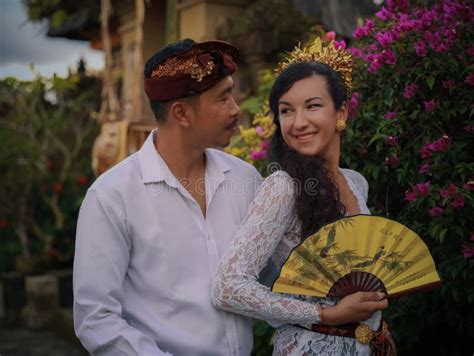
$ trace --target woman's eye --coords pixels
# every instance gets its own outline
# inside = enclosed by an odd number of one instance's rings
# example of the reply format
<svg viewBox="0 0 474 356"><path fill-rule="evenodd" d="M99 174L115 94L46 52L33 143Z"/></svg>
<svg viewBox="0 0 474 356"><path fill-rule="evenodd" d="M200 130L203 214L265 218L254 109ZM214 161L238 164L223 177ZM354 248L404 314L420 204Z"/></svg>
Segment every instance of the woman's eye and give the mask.
<svg viewBox="0 0 474 356"><path fill-rule="evenodd" d="M280 110L280 114L282 115L286 114L290 112L290 110L286 108Z"/></svg>
<svg viewBox="0 0 474 356"><path fill-rule="evenodd" d="M320 104L311 104L307 107L311 109L313 108L317 108L323 106Z"/></svg>

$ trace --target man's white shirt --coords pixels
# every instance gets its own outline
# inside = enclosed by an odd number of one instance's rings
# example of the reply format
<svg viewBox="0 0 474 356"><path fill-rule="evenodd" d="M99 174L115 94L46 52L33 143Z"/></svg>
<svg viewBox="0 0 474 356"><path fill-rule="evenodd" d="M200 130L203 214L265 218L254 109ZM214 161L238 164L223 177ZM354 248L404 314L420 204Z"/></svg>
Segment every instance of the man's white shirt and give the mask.
<svg viewBox="0 0 474 356"><path fill-rule="evenodd" d="M74 318L76 334L90 353L98 355L159 355L169 353L176 355L249 355L252 347L252 331L250 318L216 310L212 305L211 292L212 279L222 255L231 241L243 219L261 181L259 174L251 165L215 149L207 149L205 179L199 186L206 191L206 218L204 218L199 205L174 176L154 147L155 130L148 137L141 149L99 177L88 191L80 210L77 230L74 269Z"/></svg>

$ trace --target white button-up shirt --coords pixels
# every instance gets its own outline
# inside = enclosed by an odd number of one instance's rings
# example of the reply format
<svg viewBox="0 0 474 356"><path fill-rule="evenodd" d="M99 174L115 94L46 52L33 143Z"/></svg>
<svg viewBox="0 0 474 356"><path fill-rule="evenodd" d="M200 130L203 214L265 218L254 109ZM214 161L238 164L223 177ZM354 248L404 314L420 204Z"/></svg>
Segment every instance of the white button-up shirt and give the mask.
<svg viewBox="0 0 474 356"><path fill-rule="evenodd" d="M204 218L199 205L173 175L156 150L154 144L155 130L150 135L141 149L98 178L88 191L80 211L77 230L74 269L74 319L76 333L88 351L96 355L160 355L168 353L175 355L249 355L252 347L252 331L250 318L217 310L212 306L211 295L212 278L217 268L220 257L230 243L244 217L262 179L253 166L215 149L205 149L207 164L202 189L206 189L207 216Z"/></svg>

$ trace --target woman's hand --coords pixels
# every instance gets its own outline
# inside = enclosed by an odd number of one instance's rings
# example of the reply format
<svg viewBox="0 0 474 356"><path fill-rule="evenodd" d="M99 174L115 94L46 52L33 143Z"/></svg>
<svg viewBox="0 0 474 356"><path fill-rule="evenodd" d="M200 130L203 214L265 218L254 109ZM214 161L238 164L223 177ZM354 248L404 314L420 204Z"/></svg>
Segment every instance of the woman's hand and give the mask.
<svg viewBox="0 0 474 356"><path fill-rule="evenodd" d="M388 308L388 301L385 294L380 292L356 292L345 297L334 307L325 306L322 311L321 323L328 325L339 325L354 322L358 322L366 320L371 317L374 312Z"/></svg>

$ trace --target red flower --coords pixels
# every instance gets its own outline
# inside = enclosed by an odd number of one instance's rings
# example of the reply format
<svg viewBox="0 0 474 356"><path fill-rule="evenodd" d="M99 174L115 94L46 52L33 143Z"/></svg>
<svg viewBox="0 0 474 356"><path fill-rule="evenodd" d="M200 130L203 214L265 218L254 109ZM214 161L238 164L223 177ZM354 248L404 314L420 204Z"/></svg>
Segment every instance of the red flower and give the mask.
<svg viewBox="0 0 474 356"><path fill-rule="evenodd" d="M2 229L6 228L10 226L10 222L6 219L0 219L0 229Z"/></svg>
<svg viewBox="0 0 474 356"><path fill-rule="evenodd" d="M463 207L465 202L465 198L464 197L461 193L457 193L454 198L450 205L451 205L452 208L456 209L460 207Z"/></svg>
<svg viewBox="0 0 474 356"><path fill-rule="evenodd" d="M89 180L87 176L80 176L76 178L76 181L79 185L84 186L88 184Z"/></svg>
<svg viewBox="0 0 474 356"><path fill-rule="evenodd" d="M50 172L52 172L54 169L54 165L52 161L53 160L47 159L45 163L46 167L46 169Z"/></svg>
<svg viewBox="0 0 474 356"><path fill-rule="evenodd" d="M57 193L59 193L63 191L63 187L64 188L62 183L57 182L53 184L53 191Z"/></svg>
<svg viewBox="0 0 474 356"><path fill-rule="evenodd" d="M436 206L436 207L429 209L428 212L430 215L434 217L442 215L442 214L444 210L440 207Z"/></svg>
<svg viewBox="0 0 474 356"><path fill-rule="evenodd" d="M441 197L443 198L447 198L453 195L457 190L457 186L451 183L447 188L441 189L439 191Z"/></svg>
<svg viewBox="0 0 474 356"><path fill-rule="evenodd" d="M52 248L47 251L47 254L51 257L52 257L56 258L60 256L60 254L58 250Z"/></svg>

